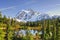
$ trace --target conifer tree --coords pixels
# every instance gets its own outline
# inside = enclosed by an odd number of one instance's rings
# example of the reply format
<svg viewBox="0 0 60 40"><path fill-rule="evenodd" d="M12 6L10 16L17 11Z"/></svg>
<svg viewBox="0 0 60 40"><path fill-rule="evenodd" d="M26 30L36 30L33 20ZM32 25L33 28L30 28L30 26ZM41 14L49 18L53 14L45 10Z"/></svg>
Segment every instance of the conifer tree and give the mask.
<svg viewBox="0 0 60 40"><path fill-rule="evenodd" d="M58 18L57 21L58 21L57 24L57 32L56 30L57 34L57 40L60 40L60 18Z"/></svg>

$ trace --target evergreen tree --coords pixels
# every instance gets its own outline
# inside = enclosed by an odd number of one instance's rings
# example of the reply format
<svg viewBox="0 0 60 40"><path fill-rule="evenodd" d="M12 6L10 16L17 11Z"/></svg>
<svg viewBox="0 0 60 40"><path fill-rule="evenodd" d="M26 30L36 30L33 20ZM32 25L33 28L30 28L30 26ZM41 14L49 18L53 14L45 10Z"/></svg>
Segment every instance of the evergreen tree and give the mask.
<svg viewBox="0 0 60 40"><path fill-rule="evenodd" d="M2 18L2 15L0 11L0 18Z"/></svg>
<svg viewBox="0 0 60 40"><path fill-rule="evenodd" d="M57 32L56 30L57 34L57 40L60 40L60 18L58 18L57 21L58 21L57 24Z"/></svg>
<svg viewBox="0 0 60 40"><path fill-rule="evenodd" d="M0 22L4 21L2 19L2 13L0 11Z"/></svg>
<svg viewBox="0 0 60 40"><path fill-rule="evenodd" d="M57 19L53 20L53 40L56 40L56 20Z"/></svg>

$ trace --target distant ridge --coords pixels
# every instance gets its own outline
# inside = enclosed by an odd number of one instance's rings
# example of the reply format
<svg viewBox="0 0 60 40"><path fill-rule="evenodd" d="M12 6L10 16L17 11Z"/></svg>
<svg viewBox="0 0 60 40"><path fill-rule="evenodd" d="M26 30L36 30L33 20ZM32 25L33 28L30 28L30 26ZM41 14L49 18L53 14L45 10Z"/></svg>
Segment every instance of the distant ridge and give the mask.
<svg viewBox="0 0 60 40"><path fill-rule="evenodd" d="M57 15L51 16L48 14L44 13L40 13L31 9L27 9L29 10L25 10L19 11L15 18L16 18L17 21L22 22L20 21L24 22L25 20L25 22L30 21L35 21L47 19L58 18L60 16Z"/></svg>

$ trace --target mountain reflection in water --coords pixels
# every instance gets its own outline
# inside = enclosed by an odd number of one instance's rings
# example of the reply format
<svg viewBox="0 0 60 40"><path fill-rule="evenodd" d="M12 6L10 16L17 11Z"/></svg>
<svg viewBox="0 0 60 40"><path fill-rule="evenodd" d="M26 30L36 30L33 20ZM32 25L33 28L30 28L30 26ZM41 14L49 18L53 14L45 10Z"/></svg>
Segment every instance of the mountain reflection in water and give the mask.
<svg viewBox="0 0 60 40"><path fill-rule="evenodd" d="M42 32L43 31L31 30L22 30L22 29L18 31L15 31L15 35L20 35L20 34L24 36L26 36L27 33L29 33L33 35L36 35L36 33L40 34L41 36Z"/></svg>

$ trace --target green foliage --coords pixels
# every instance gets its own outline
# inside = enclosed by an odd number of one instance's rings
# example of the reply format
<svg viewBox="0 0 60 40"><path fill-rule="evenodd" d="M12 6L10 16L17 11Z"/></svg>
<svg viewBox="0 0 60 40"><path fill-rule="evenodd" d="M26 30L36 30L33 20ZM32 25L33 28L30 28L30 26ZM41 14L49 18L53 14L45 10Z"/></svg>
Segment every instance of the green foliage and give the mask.
<svg viewBox="0 0 60 40"><path fill-rule="evenodd" d="M5 34L5 32L4 31L0 29L0 40L4 40Z"/></svg>

